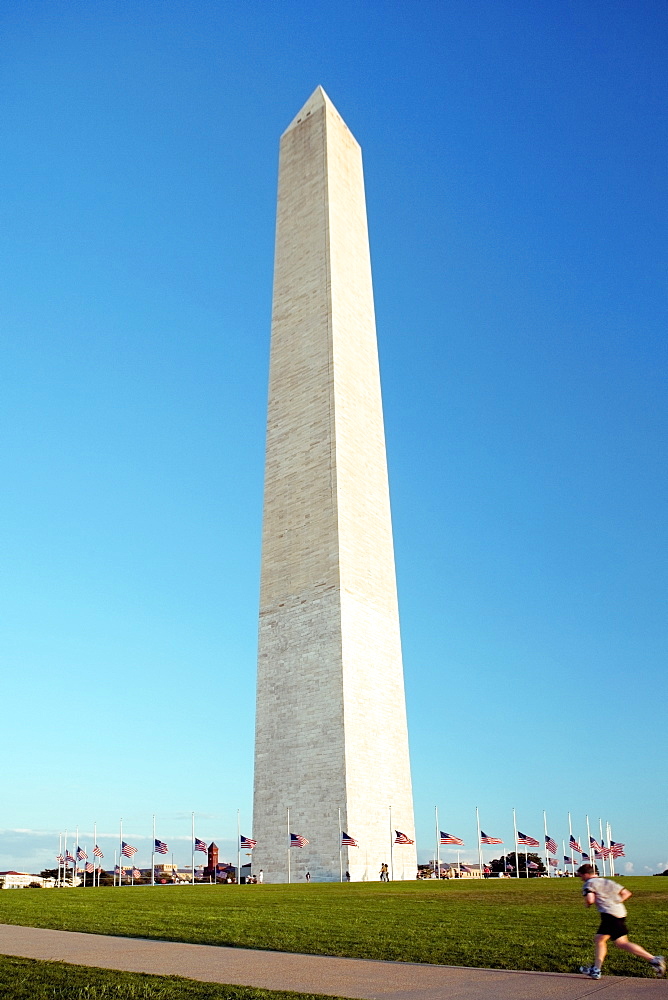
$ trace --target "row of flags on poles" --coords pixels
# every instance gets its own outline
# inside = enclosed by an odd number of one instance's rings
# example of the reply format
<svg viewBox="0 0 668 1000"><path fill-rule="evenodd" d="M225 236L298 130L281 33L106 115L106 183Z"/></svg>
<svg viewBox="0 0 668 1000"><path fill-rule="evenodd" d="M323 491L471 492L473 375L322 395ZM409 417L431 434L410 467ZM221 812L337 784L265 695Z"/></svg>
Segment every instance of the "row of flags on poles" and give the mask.
<svg viewBox="0 0 668 1000"><path fill-rule="evenodd" d="M625 856L623 843L612 840L609 823L607 829L609 843L589 835L588 852L583 849L581 844L571 831L569 838L570 858L565 854L565 843L563 858L564 864L576 864L574 855L578 854L583 861L616 859ZM86 862L81 866L87 874L102 870L90 861L85 848L78 844L72 854L68 849L56 856L59 866L77 868L80 862ZM552 869L558 866L558 845L556 840L547 833L547 821L544 814L545 833L543 843L545 860ZM513 812L515 848L540 848L542 841L516 828L514 809ZM437 845L463 847L466 841L452 833L441 830L438 825L438 810L436 810ZM482 830L478 820L478 849L487 846L504 845L503 839L489 834ZM415 842L402 831L394 829L391 833L390 840L393 845L411 845ZM303 848L310 842L303 834L288 832L288 847ZM360 843L357 839L340 828L340 848L358 848ZM194 835L194 817L193 813L192 849L194 866L194 852L208 853L207 843ZM258 841L238 833L238 850L250 851L257 846ZM140 849L121 839L121 857L133 859ZM154 835L152 854L166 855L169 851L169 845ZM93 857L99 861L104 858L104 853L96 842L93 849ZM527 869L540 867L534 862L528 862ZM587 816L587 833L589 834L589 820ZM506 870L512 870L512 865L506 865ZM571 823L569 812L569 828Z"/></svg>
<svg viewBox="0 0 668 1000"><path fill-rule="evenodd" d="M603 841L599 843L594 837L590 836L590 851L595 859L603 859L625 857L624 850L625 844L611 840L608 847ZM448 845L465 846L464 841L452 834L439 830L439 845ZM517 846L540 847L540 841L518 830L517 835ZM569 840L569 847L572 853L579 853L584 860L590 861L590 854L584 852L578 840L571 834ZM556 841L546 833L544 840L545 851L555 856L558 852L558 846ZM501 845L505 842L501 839L490 836L480 830L480 844L489 845ZM564 856L564 860L570 863L572 859ZM549 863L556 865L556 860Z"/></svg>
<svg viewBox="0 0 668 1000"><path fill-rule="evenodd" d="M56 857L57 862L62 865L77 865L79 861L85 861L88 863L84 866L87 872L95 869L93 863L88 861L88 855L84 849L78 846L74 856L67 850L65 854L59 853ZM93 852L94 856L99 859L103 858L104 854L96 843Z"/></svg>
<svg viewBox="0 0 668 1000"><path fill-rule="evenodd" d="M129 872L122 870L120 866L116 865L114 869L114 875L118 877L123 875L130 876L134 879L140 879L142 875L141 871L135 867L131 868Z"/></svg>
<svg viewBox="0 0 668 1000"><path fill-rule="evenodd" d="M69 851L64 855L60 854L55 857L58 863L66 866L75 865L80 861L88 859L88 855L83 848L77 847L74 857ZM290 833L290 847L302 848L309 844L309 840L300 834ZM130 859L138 852L138 848L122 840L121 849L121 855ZM404 833L395 829L394 843L398 845L409 845L415 842ZM343 830L341 836L341 847L359 847L359 842ZM257 841L240 834L239 847L243 850L251 850L257 846ZM168 844L155 837L153 853L166 855L169 851ZM194 839L194 851L207 853L207 844L199 838ZM96 843L93 853L96 857L103 858L104 854ZM455 838L451 840L441 840L442 843L454 843L463 844L463 842ZM84 867L87 872L94 872L94 867L91 862ZM488 840L492 843L501 843L501 841ZM442 838L450 835L442 834Z"/></svg>
<svg viewBox="0 0 668 1000"><path fill-rule="evenodd" d="M341 847L359 847L359 842L343 830L341 833ZM395 830L394 844L403 845L409 845L414 844L414 840L410 839L405 833ZM299 835L290 833L290 847L303 847L309 843L307 839Z"/></svg>

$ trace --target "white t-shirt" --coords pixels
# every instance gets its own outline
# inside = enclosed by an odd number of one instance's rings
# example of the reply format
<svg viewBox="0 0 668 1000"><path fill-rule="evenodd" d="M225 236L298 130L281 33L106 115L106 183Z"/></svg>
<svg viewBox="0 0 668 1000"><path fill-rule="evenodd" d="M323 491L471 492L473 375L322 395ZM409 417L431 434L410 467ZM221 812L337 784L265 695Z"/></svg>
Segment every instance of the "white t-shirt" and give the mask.
<svg viewBox="0 0 668 1000"><path fill-rule="evenodd" d="M612 880L600 877L593 877L584 883L582 892L584 897L589 893L595 894L595 904L599 912L618 917L624 917L628 914L625 906L619 895L623 887Z"/></svg>

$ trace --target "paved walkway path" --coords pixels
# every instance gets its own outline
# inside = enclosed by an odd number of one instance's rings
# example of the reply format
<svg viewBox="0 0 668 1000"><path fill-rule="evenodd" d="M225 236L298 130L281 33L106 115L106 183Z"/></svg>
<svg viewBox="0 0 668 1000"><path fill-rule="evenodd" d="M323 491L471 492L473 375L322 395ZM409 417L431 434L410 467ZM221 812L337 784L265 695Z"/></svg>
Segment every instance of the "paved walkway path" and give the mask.
<svg viewBox="0 0 668 1000"><path fill-rule="evenodd" d="M195 980L307 993L314 993L365 1000L537 1000L576 1000L586 997L606 1000L668 1000L668 981L605 976L597 982L579 975L504 971L316 956L100 935L0 924L0 954L66 962L72 964L163 975L176 975Z"/></svg>

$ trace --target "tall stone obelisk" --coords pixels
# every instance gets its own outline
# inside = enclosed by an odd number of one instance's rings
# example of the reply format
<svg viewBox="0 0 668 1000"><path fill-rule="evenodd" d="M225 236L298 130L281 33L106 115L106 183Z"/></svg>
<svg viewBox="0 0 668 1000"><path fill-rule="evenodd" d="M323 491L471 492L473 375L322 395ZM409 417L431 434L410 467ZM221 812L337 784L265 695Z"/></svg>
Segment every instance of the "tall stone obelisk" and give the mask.
<svg viewBox="0 0 668 1000"><path fill-rule="evenodd" d="M361 154L360 147L320 86L281 137L272 327L261 581L253 826L253 870L263 869L266 882L287 882L289 851L291 880L300 881L308 869L314 879L337 880L347 869L353 880L376 879L383 861L392 867L394 879L416 877L415 845L393 845L395 829L415 838L389 496ZM288 832L308 839L305 848L288 848ZM340 849L340 827L360 845Z"/></svg>

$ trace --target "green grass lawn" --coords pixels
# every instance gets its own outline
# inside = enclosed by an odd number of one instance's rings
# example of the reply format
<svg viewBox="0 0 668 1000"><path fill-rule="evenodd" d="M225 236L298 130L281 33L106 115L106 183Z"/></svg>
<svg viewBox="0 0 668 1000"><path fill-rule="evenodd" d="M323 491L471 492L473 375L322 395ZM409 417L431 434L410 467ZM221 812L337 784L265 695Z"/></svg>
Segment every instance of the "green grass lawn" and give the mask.
<svg viewBox="0 0 668 1000"><path fill-rule="evenodd" d="M0 996L20 1000L327 1000L317 996L205 983L172 976L166 977L79 967L55 962L45 962L0 955Z"/></svg>
<svg viewBox="0 0 668 1000"><path fill-rule="evenodd" d="M498 968L571 972L591 957L591 937L597 925L597 913L582 906L580 880L532 880L473 881L241 886L196 886L0 891L0 922L99 933L327 955ZM623 880L634 895L628 906L632 938L654 953L668 953L668 880L649 877ZM611 948L608 974L651 975L645 963Z"/></svg>

